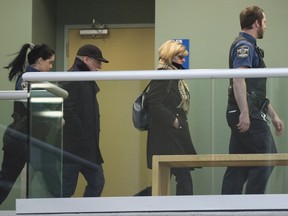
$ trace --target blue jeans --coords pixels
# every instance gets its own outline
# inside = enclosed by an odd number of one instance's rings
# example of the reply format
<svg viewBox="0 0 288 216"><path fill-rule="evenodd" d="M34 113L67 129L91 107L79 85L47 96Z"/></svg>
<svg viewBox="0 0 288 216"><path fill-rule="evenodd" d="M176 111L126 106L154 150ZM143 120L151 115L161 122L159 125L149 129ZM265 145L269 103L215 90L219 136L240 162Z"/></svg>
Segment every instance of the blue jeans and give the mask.
<svg viewBox="0 0 288 216"><path fill-rule="evenodd" d="M83 197L99 197L101 194L104 187L105 182L102 165L97 165L96 163L93 169L89 167L80 164L68 163L64 163L63 165L63 169L62 196L65 197L70 197L74 194L76 187L79 173L81 173L84 177L87 183Z"/></svg>

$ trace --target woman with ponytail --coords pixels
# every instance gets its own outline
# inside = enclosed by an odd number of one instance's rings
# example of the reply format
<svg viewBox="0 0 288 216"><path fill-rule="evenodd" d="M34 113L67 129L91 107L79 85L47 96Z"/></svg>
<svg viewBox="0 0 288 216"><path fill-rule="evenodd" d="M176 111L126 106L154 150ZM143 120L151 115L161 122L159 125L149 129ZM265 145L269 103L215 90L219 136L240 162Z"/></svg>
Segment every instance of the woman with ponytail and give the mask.
<svg viewBox="0 0 288 216"><path fill-rule="evenodd" d="M27 85L22 79L22 75L27 72L43 72L48 71L52 68L52 64L55 59L55 52L50 47L45 44L37 44L37 45L26 43L22 47L15 58L4 68L8 69L9 73L8 78L10 82L16 80L15 86L15 90L21 90L26 89ZM5 131L3 138L3 152L4 150L2 165L0 173L0 206L5 199L6 199L14 184L16 180L20 174L25 165L27 161L27 147L26 140L16 139L15 137L9 136ZM18 101L14 101L14 108L12 116L14 119L13 125L17 121L27 119L27 109L25 103ZM25 124L26 128L27 128L27 122ZM27 129L23 131L27 132Z"/></svg>

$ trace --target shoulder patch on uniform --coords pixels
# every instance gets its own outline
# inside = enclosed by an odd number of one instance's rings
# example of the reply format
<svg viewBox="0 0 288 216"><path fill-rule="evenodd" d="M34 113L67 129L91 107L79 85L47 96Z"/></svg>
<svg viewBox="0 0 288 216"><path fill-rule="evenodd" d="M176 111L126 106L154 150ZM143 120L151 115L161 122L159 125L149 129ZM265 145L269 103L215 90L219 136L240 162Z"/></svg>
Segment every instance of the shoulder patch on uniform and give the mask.
<svg viewBox="0 0 288 216"><path fill-rule="evenodd" d="M237 48L237 56L240 58L244 58L248 57L249 51L249 47L247 45L243 45Z"/></svg>

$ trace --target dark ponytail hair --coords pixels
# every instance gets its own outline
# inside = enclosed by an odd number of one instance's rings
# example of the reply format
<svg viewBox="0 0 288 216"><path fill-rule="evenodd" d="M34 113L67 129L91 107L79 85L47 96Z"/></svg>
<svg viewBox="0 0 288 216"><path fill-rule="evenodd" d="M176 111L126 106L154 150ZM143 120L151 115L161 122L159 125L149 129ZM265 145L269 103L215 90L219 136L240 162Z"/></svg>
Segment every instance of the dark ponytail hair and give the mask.
<svg viewBox="0 0 288 216"><path fill-rule="evenodd" d="M17 75L23 73L27 65L26 64L26 55L27 55L28 65L30 65L34 64L37 60L38 59L42 57L44 61L45 60L51 58L54 54L55 56L55 51L45 44L38 44L34 46L35 45L27 43L23 45L18 54L5 68L10 70L8 77L10 81L17 77ZM28 49L31 51L27 54Z"/></svg>

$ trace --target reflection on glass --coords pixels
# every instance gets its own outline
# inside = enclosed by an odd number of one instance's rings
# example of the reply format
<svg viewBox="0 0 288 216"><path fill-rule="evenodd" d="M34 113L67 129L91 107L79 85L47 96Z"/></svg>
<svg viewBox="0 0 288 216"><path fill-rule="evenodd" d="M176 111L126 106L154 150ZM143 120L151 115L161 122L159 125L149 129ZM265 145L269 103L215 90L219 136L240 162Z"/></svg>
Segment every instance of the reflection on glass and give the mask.
<svg viewBox="0 0 288 216"><path fill-rule="evenodd" d="M61 197L61 171L62 155L61 151L62 147L62 126L63 118L62 107L63 99L56 96L44 90L31 89L31 97L28 105L30 112L30 125L29 156L28 183L28 197L31 198L38 197L42 198L53 197Z"/></svg>

